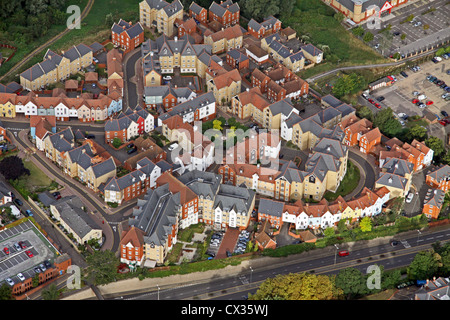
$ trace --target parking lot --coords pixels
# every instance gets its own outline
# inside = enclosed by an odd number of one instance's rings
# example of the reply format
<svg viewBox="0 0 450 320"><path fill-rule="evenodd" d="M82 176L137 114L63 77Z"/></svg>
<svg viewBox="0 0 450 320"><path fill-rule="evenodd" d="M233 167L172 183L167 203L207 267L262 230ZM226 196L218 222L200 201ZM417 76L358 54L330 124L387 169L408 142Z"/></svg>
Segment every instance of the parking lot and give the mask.
<svg viewBox="0 0 450 320"><path fill-rule="evenodd" d="M0 283L9 278L15 283L21 282L16 274L22 273L25 278L33 277L37 272L33 269L47 260L53 261L56 255L57 251L40 233L30 221L26 221L14 227L0 231ZM21 242L21 240L26 247L20 250L16 249L14 244ZM31 251L32 257L28 257L27 251ZM9 249L9 254L6 254L4 248Z"/></svg>
<svg viewBox="0 0 450 320"><path fill-rule="evenodd" d="M445 90L427 80L427 76L432 75L443 81L447 84L450 84L450 76L446 72L450 67L450 59L435 63L429 61L420 65L420 71L414 72L410 70L406 70L407 78L400 75L395 75L398 80L393 85L375 90L371 94L374 98L384 97L382 104L392 109L396 113L404 113L409 116L419 115L423 117L423 110L427 109L432 113L441 117L441 111L450 111L450 102L442 98ZM433 102L424 108L420 108L411 101L421 95L425 95L427 97L421 101L425 104ZM413 92L417 92L415 96Z"/></svg>
<svg viewBox="0 0 450 320"><path fill-rule="evenodd" d="M367 24L364 28L374 34L374 40L368 44L374 48L378 43L380 46L376 50L388 57L397 52L407 55L409 53L416 52L430 46L438 43L450 37L450 28L447 24L450 13L450 6L448 6L446 0L436 0L432 1L420 0L406 6L396 9L389 15L382 18L381 30L368 29ZM378 32L391 25L389 32L392 36L392 40L383 44L383 34ZM413 22L404 22L410 16L414 16Z"/></svg>

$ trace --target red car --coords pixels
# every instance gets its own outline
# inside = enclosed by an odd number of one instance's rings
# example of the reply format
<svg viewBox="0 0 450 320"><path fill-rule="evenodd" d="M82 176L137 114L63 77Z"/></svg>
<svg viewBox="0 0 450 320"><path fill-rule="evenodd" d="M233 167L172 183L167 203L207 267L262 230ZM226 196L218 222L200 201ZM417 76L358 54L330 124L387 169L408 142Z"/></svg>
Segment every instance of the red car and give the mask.
<svg viewBox="0 0 450 320"><path fill-rule="evenodd" d="M378 103L375 103L375 106L380 109L381 107L382 106Z"/></svg>
<svg viewBox="0 0 450 320"><path fill-rule="evenodd" d="M440 120L439 123L444 126L446 126L448 122L445 120Z"/></svg>
<svg viewBox="0 0 450 320"><path fill-rule="evenodd" d="M417 99L413 99L412 102L413 103L415 104L419 102L419 100Z"/></svg>
<svg viewBox="0 0 450 320"><path fill-rule="evenodd" d="M341 251L340 252L339 250L338 255L342 257L344 256L348 256L349 255L349 251L345 250Z"/></svg>
<svg viewBox="0 0 450 320"><path fill-rule="evenodd" d="M432 105L433 103L433 101L428 101L427 100L426 105Z"/></svg>
<svg viewBox="0 0 450 320"><path fill-rule="evenodd" d="M369 97L368 101L373 104L374 102L374 100L370 98Z"/></svg>
<svg viewBox="0 0 450 320"><path fill-rule="evenodd" d="M26 247L25 243L23 241L19 241L19 243L18 243L22 249L25 249Z"/></svg>
<svg viewBox="0 0 450 320"><path fill-rule="evenodd" d="M29 258L32 258L34 256L32 252L29 250L27 250L26 253Z"/></svg>
<svg viewBox="0 0 450 320"><path fill-rule="evenodd" d="M9 255L10 252L8 248L6 247L5 246L3 250L6 255Z"/></svg>

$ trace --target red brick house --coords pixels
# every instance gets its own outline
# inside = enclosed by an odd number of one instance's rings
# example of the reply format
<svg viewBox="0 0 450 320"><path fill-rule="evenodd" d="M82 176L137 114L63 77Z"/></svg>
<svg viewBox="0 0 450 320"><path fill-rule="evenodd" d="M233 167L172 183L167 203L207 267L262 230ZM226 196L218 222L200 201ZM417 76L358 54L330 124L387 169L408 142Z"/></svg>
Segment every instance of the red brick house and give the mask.
<svg viewBox="0 0 450 320"><path fill-rule="evenodd" d="M177 19L175 22L175 24L178 28L178 38L180 38L187 34L190 35L194 34L197 30L197 24L193 18L184 21Z"/></svg>
<svg viewBox="0 0 450 320"><path fill-rule="evenodd" d="M192 3L189 8L189 16L196 20L197 21L205 25L207 24L208 13L206 9L198 5L197 3L193 2Z"/></svg>
<svg viewBox="0 0 450 320"><path fill-rule="evenodd" d="M287 90L283 87L278 84L274 81L270 81L267 86L267 95L268 99L274 102L282 100L286 98Z"/></svg>
<svg viewBox="0 0 450 320"><path fill-rule="evenodd" d="M446 192L450 191L450 166L448 165L444 165L446 166L442 166L435 170L428 173L427 172L426 179L426 183L433 188L442 190L442 191Z"/></svg>
<svg viewBox="0 0 450 320"><path fill-rule="evenodd" d="M238 50L236 49L232 49L227 52L226 59L227 62L230 66L239 70L246 68L249 68L249 58L244 54Z"/></svg>
<svg viewBox="0 0 450 320"><path fill-rule="evenodd" d="M380 128L376 128L372 130L371 130L365 134L361 137L359 145L360 147L360 151L367 154L370 152L373 147L381 143L381 133L379 129Z"/></svg>
<svg viewBox="0 0 450 320"><path fill-rule="evenodd" d="M268 84L271 80L270 77L258 69L256 67L252 73L251 78L252 86L255 87L259 87L261 93L266 93Z"/></svg>
<svg viewBox="0 0 450 320"><path fill-rule="evenodd" d="M139 21L133 26L131 22L127 22L121 19L118 23L114 23L111 29L111 39L114 44L120 47L124 50L124 54L131 51L140 45L144 40L144 30L142 26Z"/></svg>
<svg viewBox="0 0 450 320"><path fill-rule="evenodd" d="M240 13L240 9L238 3L235 3L234 4L232 0L222 1L218 4L213 1L209 8L209 22L215 21L219 22L224 27L229 27L234 25L239 24Z"/></svg>
<svg viewBox="0 0 450 320"><path fill-rule="evenodd" d="M281 21L272 16L269 16L261 23L256 22L256 20L252 19L249 21L248 26L248 33L254 37L259 39L271 34L276 33L281 29Z"/></svg>

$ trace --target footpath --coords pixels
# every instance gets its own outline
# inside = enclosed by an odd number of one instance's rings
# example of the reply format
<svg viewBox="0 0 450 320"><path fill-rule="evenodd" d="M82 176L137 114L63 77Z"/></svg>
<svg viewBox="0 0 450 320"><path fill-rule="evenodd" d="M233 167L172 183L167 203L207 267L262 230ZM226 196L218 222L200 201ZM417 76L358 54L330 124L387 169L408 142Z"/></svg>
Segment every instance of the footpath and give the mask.
<svg viewBox="0 0 450 320"><path fill-rule="evenodd" d="M250 273L250 267L254 270L261 270L302 262L323 257L335 256L336 249L333 245L322 249L316 249L299 254L281 258L261 257L245 260L239 266L228 266L222 269L199 272L183 275L173 275L168 277L158 278L149 278L142 280L136 278L119 281L97 287L104 298L110 298L124 294L135 294L147 292L152 290L173 288L196 284L205 283L222 278L226 278ZM339 245L339 249L353 251L370 247L388 244L394 238L399 241L417 236L417 230L412 230L395 236L391 236L370 240L345 243ZM64 298L64 300L89 300L98 299L90 288L86 288ZM448 229L448 225L425 229L421 231L421 237L425 236L429 233L438 231Z"/></svg>

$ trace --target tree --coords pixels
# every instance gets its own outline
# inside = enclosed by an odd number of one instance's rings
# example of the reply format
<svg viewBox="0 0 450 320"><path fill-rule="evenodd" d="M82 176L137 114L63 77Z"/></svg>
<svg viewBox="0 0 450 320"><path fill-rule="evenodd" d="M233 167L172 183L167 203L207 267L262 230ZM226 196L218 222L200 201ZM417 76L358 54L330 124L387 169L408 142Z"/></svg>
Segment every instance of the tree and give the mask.
<svg viewBox="0 0 450 320"><path fill-rule="evenodd" d="M329 227L325 229L324 232L325 237L331 237L335 235L335 231L334 228L330 227Z"/></svg>
<svg viewBox="0 0 450 320"><path fill-rule="evenodd" d="M0 288L0 300L13 300L12 292L11 287L9 287L5 282Z"/></svg>
<svg viewBox="0 0 450 320"><path fill-rule="evenodd" d="M108 13L107 15L106 13L105 20L105 25L112 27L112 26L114 23L114 17L112 13Z"/></svg>
<svg viewBox="0 0 450 320"><path fill-rule="evenodd" d="M316 275L304 273L299 273L293 274L291 273L286 275L278 275L274 278L270 278L264 281L254 295L249 295L249 299L254 300L328 300L337 299L342 295L342 291L335 287L334 277L330 277L326 275Z"/></svg>
<svg viewBox="0 0 450 320"><path fill-rule="evenodd" d="M366 32L368 33L365 33L363 37L363 41L367 43L368 42L372 41L374 39L374 35L370 32Z"/></svg>
<svg viewBox="0 0 450 320"><path fill-rule="evenodd" d="M372 229L372 221L370 217L367 216L363 218L360 223L360 227L363 232L370 232Z"/></svg>
<svg viewBox="0 0 450 320"><path fill-rule="evenodd" d="M367 289L366 283L364 277L360 271L354 268L345 268L347 269L340 270L335 279L335 283L338 288L342 289L344 294L348 298L346 299L351 299L357 297L366 293Z"/></svg>
<svg viewBox="0 0 450 320"><path fill-rule="evenodd" d="M116 280L117 267L120 263L119 259L115 256L114 252L110 251L96 251L91 255L89 255L86 259L88 266L86 270L86 278L95 285L99 285L108 283Z"/></svg>
<svg viewBox="0 0 450 320"><path fill-rule="evenodd" d="M22 159L16 156L12 156L8 157L5 157L0 163L0 174L2 174L7 180L11 179L13 180L17 179L23 175L29 175L30 171L26 168L24 166Z"/></svg>
<svg viewBox="0 0 450 320"><path fill-rule="evenodd" d="M411 141L415 139L419 141L423 141L428 138L427 133L427 129L419 125L415 125L409 129L407 136Z"/></svg>
<svg viewBox="0 0 450 320"><path fill-rule="evenodd" d="M42 298L45 300L58 300L60 293L58 289L55 284L56 283L52 283L48 288L43 290L42 293Z"/></svg>
<svg viewBox="0 0 450 320"><path fill-rule="evenodd" d="M217 120L213 120L213 129L220 131L222 131L223 130L222 123L221 121L216 119Z"/></svg>
<svg viewBox="0 0 450 320"><path fill-rule="evenodd" d="M356 73L352 73L349 75L344 75L336 80L335 84L332 90L333 90L334 95L338 98L339 98L347 94L355 93L365 87L365 81L363 77L356 74Z"/></svg>
<svg viewBox="0 0 450 320"><path fill-rule="evenodd" d="M435 253L433 249L428 251L423 251L416 254L413 260L407 269L407 272L410 279L419 280L429 279L430 278L437 274L438 270L441 265L440 258L439 254Z"/></svg>
<svg viewBox="0 0 450 320"><path fill-rule="evenodd" d="M352 33L356 36L360 37L361 36L364 34L364 28L362 26L358 26L352 29Z"/></svg>
<svg viewBox="0 0 450 320"><path fill-rule="evenodd" d="M426 146L430 148L434 151L434 156L438 158L445 152L445 148L443 142L440 138L433 136L424 141L426 145Z"/></svg>
<svg viewBox="0 0 450 320"><path fill-rule="evenodd" d="M113 147L117 149L118 148L123 144L122 141L118 138L116 137L114 138L112 143Z"/></svg>
<svg viewBox="0 0 450 320"><path fill-rule="evenodd" d="M262 21L266 16L271 15L278 15L280 12L280 0L241 0L239 4L242 10L242 15L248 19L254 18L257 21ZM289 4L286 6L289 7ZM282 2L285 0L281 1Z"/></svg>
<svg viewBox="0 0 450 320"><path fill-rule="evenodd" d="M369 107L365 106L361 106L357 108L356 113L359 118L365 118L370 121L373 122L373 113Z"/></svg>

